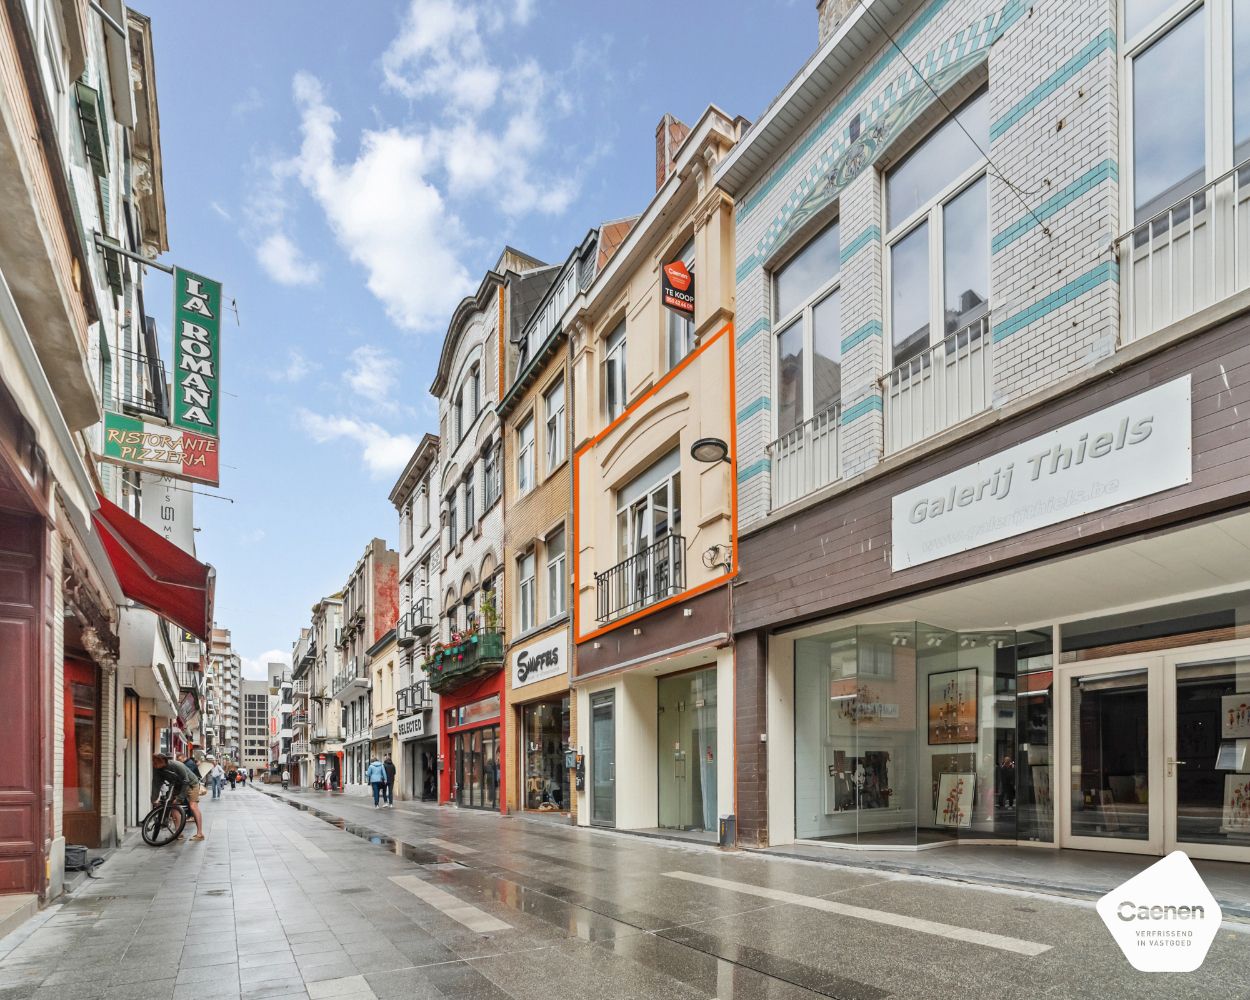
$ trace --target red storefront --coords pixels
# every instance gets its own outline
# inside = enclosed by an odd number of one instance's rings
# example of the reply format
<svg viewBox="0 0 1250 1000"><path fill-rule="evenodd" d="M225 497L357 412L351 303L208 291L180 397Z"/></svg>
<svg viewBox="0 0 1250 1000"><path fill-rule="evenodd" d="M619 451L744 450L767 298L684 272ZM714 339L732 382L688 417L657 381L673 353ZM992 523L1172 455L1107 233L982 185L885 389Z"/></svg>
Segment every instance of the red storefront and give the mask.
<svg viewBox="0 0 1250 1000"><path fill-rule="evenodd" d="M506 742L505 716L502 711L504 692L504 672L499 669L464 683L452 690L441 692L441 711L439 801L471 808L506 811L506 777L508 770L504 758Z"/></svg>

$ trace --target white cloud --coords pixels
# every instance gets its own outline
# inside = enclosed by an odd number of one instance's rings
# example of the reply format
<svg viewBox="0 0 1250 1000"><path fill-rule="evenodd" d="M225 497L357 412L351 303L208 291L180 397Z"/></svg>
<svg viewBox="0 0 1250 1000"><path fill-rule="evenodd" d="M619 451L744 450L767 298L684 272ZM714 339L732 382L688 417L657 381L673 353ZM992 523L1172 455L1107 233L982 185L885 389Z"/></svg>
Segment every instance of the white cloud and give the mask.
<svg viewBox="0 0 1250 1000"><path fill-rule="evenodd" d="M366 397L375 403L386 405L390 403L390 396L397 384L395 372L396 360L382 349L371 345L364 345L352 351L349 357L350 366L343 376L350 388L359 395Z"/></svg>
<svg viewBox="0 0 1250 1000"><path fill-rule="evenodd" d="M297 383L317 368L316 364L307 359L298 349L290 348L287 355L287 364L285 368L272 372L269 376L275 381Z"/></svg>
<svg viewBox="0 0 1250 1000"><path fill-rule="evenodd" d="M288 669L291 665L291 650L273 649L261 653L255 657L241 656L242 675L246 678L257 680L268 679L268 673L267 664L273 662L282 662Z"/></svg>
<svg viewBox="0 0 1250 1000"><path fill-rule="evenodd" d="M226 221L232 221L232 216L220 203L215 200L210 202L210 206L217 215Z"/></svg>
<svg viewBox="0 0 1250 1000"><path fill-rule="evenodd" d="M301 112L303 141L297 163L298 178L320 205L342 248L367 271L367 286L384 305L391 320L401 327L416 329L437 328L471 287L470 275L455 253L463 241L459 222L427 175L434 164L425 138L393 129L363 133L359 158L346 164L337 163L335 127L339 116L325 101L320 82L303 72L294 78L295 98Z"/></svg>
<svg viewBox="0 0 1250 1000"><path fill-rule="evenodd" d="M480 32L481 22L478 10L471 5L453 0L412 0L402 29L382 56L382 67L387 85L409 99L436 97L446 100L451 108L460 111L481 112L493 105L502 80L502 73L488 58Z"/></svg>
<svg viewBox="0 0 1250 1000"><path fill-rule="evenodd" d="M298 246L284 232L274 232L260 242L256 251L257 259L270 277L281 284L294 286L314 283L320 279L320 266L307 260Z"/></svg>
<svg viewBox="0 0 1250 1000"><path fill-rule="evenodd" d="M415 437L403 434L392 434L378 424L344 416L324 416L302 409L297 412L299 420L304 430L319 444L344 439L355 442L362 450L362 458L372 477L378 479L394 475L401 471L411 456L417 444Z"/></svg>

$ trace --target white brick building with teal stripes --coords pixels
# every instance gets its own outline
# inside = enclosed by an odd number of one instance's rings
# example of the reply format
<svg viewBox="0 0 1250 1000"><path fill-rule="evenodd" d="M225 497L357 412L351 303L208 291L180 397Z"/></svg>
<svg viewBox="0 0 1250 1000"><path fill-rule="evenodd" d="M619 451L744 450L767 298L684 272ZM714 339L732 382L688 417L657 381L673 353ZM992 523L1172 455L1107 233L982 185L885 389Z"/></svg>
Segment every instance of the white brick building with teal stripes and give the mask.
<svg viewBox="0 0 1250 1000"><path fill-rule="evenodd" d="M1120 329L1120 277L1114 242L1121 233L1120 151L1122 147L1117 4L1104 0L1027 5L1017 0L866 0L849 5L849 13L721 167L717 181L736 199L736 366L739 514L743 531L786 505L926 442L987 408L1003 406L1113 352Z"/></svg>

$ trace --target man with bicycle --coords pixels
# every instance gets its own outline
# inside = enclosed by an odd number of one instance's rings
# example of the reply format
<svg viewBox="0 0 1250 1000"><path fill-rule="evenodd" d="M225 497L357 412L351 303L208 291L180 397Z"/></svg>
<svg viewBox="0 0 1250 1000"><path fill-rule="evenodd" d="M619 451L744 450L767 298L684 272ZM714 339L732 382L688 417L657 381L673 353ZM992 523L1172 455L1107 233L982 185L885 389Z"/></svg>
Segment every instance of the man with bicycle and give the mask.
<svg viewBox="0 0 1250 1000"><path fill-rule="evenodd" d="M201 779L184 764L161 753L153 754L153 805L155 805L163 786L167 783L172 786L171 795L177 801L185 803L196 824L197 829L193 841L204 841L204 825L198 802L202 789Z"/></svg>

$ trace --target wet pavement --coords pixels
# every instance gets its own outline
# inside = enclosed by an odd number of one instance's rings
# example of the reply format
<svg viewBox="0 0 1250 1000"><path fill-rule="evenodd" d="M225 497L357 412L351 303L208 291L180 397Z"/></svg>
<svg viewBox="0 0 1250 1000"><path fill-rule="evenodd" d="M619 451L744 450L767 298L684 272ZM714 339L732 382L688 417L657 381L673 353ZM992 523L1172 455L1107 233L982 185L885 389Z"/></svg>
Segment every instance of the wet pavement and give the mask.
<svg viewBox="0 0 1250 1000"><path fill-rule="evenodd" d="M411 804L380 810L354 797L292 792L283 799L249 788L206 802L208 841L152 850L133 837L80 890L0 942L0 1000L131 1000L304 997L310 1000L562 998L859 998L1242 997L1250 995L1250 924L1225 922L1201 970L1185 975L1147 975L1132 971L1087 901L878 870L825 864L570 827L551 822Z"/></svg>

